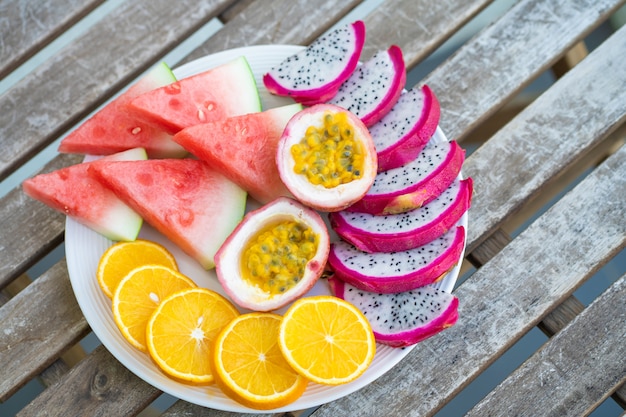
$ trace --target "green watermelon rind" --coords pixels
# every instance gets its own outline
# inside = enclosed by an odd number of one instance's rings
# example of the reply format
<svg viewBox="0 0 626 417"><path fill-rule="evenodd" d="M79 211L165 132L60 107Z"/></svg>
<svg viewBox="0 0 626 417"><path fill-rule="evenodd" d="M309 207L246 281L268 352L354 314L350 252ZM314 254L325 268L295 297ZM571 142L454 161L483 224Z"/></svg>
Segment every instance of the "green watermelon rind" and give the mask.
<svg viewBox="0 0 626 417"><path fill-rule="evenodd" d="M137 95L172 83L173 82L178 81L174 73L168 65L163 61L150 68L131 88L135 88Z"/></svg>
<svg viewBox="0 0 626 417"><path fill-rule="evenodd" d="M258 87L256 83L255 77L251 67L248 61L245 56L241 56L237 61L243 61L239 69L243 72L244 68L246 70L245 73L246 77L243 77L248 85L247 91L252 92L249 97L245 97L250 101L244 108L255 109L248 112L252 112L254 111L258 112L262 110L262 103L261 98Z"/></svg>

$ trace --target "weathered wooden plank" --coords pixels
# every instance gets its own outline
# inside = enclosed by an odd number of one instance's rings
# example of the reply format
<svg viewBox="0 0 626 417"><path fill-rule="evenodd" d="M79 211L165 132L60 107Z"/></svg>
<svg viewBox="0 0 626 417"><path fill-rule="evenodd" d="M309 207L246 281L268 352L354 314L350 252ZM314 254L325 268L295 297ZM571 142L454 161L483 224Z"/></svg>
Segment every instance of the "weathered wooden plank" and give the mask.
<svg viewBox="0 0 626 417"><path fill-rule="evenodd" d="M2 288L25 271L50 251L62 242L66 216L23 194L21 187L17 187L6 195L0 201L0 222L2 226L0 230L0 288ZM41 170L41 172L49 172L64 166L80 162L83 157L76 155L61 155Z"/></svg>
<svg viewBox="0 0 626 417"><path fill-rule="evenodd" d="M0 401L4 401L23 385L53 362L65 351L88 333L89 328L75 299L67 274L66 263L63 261L58 263L25 289L0 308L0 323L2 338L0 338L0 360L3 376L0 380Z"/></svg>
<svg viewBox="0 0 626 417"><path fill-rule="evenodd" d="M560 331L578 315L584 310L584 306L573 294L547 314L537 326L545 334L550 337ZM470 254L468 258L474 266L479 267L485 264L511 242L511 238L502 230L498 229L486 240L482 243ZM615 390L612 397L619 405L626 404L626 383Z"/></svg>
<svg viewBox="0 0 626 417"><path fill-rule="evenodd" d="M529 415L586 415L600 404L615 388L626 381L626 345L623 338L626 333L626 277L622 277L588 307L568 326L553 338L471 410L466 416Z"/></svg>
<svg viewBox="0 0 626 417"><path fill-rule="evenodd" d="M70 366L85 357L85 353L80 344L76 344L65 352L56 360L38 375L38 378L46 387L57 381L69 370ZM6 304L10 298L14 297L26 288L32 283L32 279L26 274L22 274L16 279L11 282L0 294L4 295L7 294L7 298L4 297L0 298L0 306Z"/></svg>
<svg viewBox="0 0 626 417"><path fill-rule="evenodd" d="M64 31L97 7L104 0L56 0L43 2L36 0L1 0L0 5L0 79L12 71L52 41Z"/></svg>
<svg viewBox="0 0 626 417"><path fill-rule="evenodd" d="M246 413L234 413L201 407L181 400L177 402L164 412L160 417L186 417L190 416L199 417L253 417L258 416L258 414ZM298 415L296 414L292 416L290 412L283 414L279 414L275 417L295 417Z"/></svg>
<svg viewBox="0 0 626 417"><path fill-rule="evenodd" d="M4 150L0 155L0 180L73 125L154 63L181 41L223 10L234 0L214 0L202 2L187 0L178 2L174 8L169 0L144 0L124 3L110 13L107 18L90 27L87 32L44 63L0 97L0 148Z"/></svg>
<svg viewBox="0 0 626 417"><path fill-rule="evenodd" d="M93 351L88 357L72 369L59 384L55 384L47 389L16 415L21 417L42 415L63 417L74 415L107 416L126 416L135 415L145 408L162 393L158 390L134 375L117 361L104 347L100 346Z"/></svg>
<svg viewBox="0 0 626 417"><path fill-rule="evenodd" d="M411 68L426 57L442 44L460 28L494 0L457 0L437 1L393 0L384 2L369 15L364 18L367 28L367 41L362 54L366 59L378 51L387 49L391 44L398 44L403 50L404 56L407 67Z"/></svg>
<svg viewBox="0 0 626 417"><path fill-rule="evenodd" d="M622 29L604 43L499 131L486 143L474 152L464 166L464 173L474 179L475 194L472 202L471 215L472 222L468 232L468 254L507 219L532 198L546 182L556 177L588 152L626 119L626 73L618 57L626 55L626 29Z"/></svg>
<svg viewBox="0 0 626 417"><path fill-rule="evenodd" d="M540 74L551 66L567 51L587 35L590 31L601 23L625 1L621 0L525 0L517 3L495 23L487 27L423 80L438 96L441 106L441 127L450 138L461 139Z"/></svg>
<svg viewBox="0 0 626 417"><path fill-rule="evenodd" d="M297 44L306 45L316 38L363 0L344 0L333 2L314 2L303 0L279 0L268 2L260 0L250 4L229 21L227 25L215 34L185 58L185 62L219 51L243 46L265 44Z"/></svg>
<svg viewBox="0 0 626 417"><path fill-rule="evenodd" d="M614 199L615 195L626 195L626 147L623 147L536 221L495 257L466 280L455 292L461 301L458 323L440 334L417 345L402 363L373 383L352 395L321 407L314 413L315 417L337 415L388 415L391 409L394 415L424 416L433 414L504 352L543 317L571 293L603 264L626 245L626 200Z"/></svg>

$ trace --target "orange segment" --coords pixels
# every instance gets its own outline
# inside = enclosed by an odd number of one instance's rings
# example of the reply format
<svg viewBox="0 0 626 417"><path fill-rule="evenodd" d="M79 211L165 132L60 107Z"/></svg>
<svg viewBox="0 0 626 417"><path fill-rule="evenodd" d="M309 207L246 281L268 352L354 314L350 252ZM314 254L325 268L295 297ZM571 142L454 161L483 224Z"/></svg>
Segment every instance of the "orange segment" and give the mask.
<svg viewBox="0 0 626 417"><path fill-rule="evenodd" d="M310 380L321 384L336 385L347 383L359 377L372 362L376 348L374 336L369 323L363 314L351 304L341 299L331 296L316 296L299 299L285 313L280 329L279 345L285 357L294 369Z"/></svg>
<svg viewBox="0 0 626 417"><path fill-rule="evenodd" d="M163 265L175 270L179 270L174 257L166 248L156 242L140 239L134 241L124 242L119 242L109 247L100 258L96 274L99 285L105 294L111 299L116 288L119 283L130 271L139 266L150 264L156 264Z"/></svg>
<svg viewBox="0 0 626 417"><path fill-rule="evenodd" d="M146 338L149 354L155 362L164 372L177 380L199 384L207 384L213 382L214 378L210 368L210 360L213 343L219 331L239 314L233 304L220 294L204 288L194 288L177 292L164 299L151 316L146 329Z"/></svg>
<svg viewBox="0 0 626 417"><path fill-rule="evenodd" d="M216 382L225 393L235 400L251 408L267 410L287 405L300 397L306 388L307 380L294 371L284 358L278 346L278 336L281 317L275 314L254 312L240 315L222 330L216 339L213 360Z"/></svg>
<svg viewBox="0 0 626 417"><path fill-rule="evenodd" d="M143 351L147 351L146 344L146 325L151 315L161 301L174 292L191 287L196 287L195 283L189 278L174 270L161 265L144 265L132 270L122 279L113 295L112 303L113 317L124 337L134 346Z"/></svg>

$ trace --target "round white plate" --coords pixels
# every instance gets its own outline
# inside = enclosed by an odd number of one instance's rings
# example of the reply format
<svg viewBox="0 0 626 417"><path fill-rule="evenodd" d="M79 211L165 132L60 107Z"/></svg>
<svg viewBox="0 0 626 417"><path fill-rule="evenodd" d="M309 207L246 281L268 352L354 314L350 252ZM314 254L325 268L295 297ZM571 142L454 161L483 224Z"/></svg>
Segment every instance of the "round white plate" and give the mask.
<svg viewBox="0 0 626 417"><path fill-rule="evenodd" d="M226 411L256 413L227 397L215 386L200 387L182 384L169 378L156 367L147 355L131 346L123 337L116 326L111 311L111 302L99 288L96 278L96 268L101 255L113 242L67 217L65 235L67 264L71 283L80 307L92 330L106 348L129 370L155 387L173 396L198 405ZM264 109L290 103L289 99L272 96L264 89L261 76L284 58L302 49L300 46L272 45L239 48L218 53L193 61L174 70L176 77L181 79L227 62L242 55L247 58L257 81ZM393 367L411 351L412 347L399 349L378 344L376 354L372 364L362 376L351 383L339 386L327 386L310 383L306 391L296 402L274 411L294 411L318 406L345 396L370 383ZM207 271L162 235L145 223L138 236L164 244L176 257L181 272L193 279L199 286L209 288L225 295L218 282L213 270ZM460 270L460 264L438 284L443 290L452 291ZM321 279L309 294L330 294L326 282ZM439 128L434 137L439 140L448 140ZM467 228L467 214L459 222Z"/></svg>

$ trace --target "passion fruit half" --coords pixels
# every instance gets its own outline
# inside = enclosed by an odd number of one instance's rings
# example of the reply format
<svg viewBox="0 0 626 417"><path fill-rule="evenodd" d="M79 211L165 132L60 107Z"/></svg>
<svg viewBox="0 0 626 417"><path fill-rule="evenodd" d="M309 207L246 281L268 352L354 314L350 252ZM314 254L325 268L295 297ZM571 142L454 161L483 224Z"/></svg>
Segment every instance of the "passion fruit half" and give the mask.
<svg viewBox="0 0 626 417"><path fill-rule="evenodd" d="M247 214L220 248L215 256L216 274L224 290L236 304L243 308L256 311L271 311L281 308L309 291L317 281L324 270L329 251L330 241L327 227L320 215L315 211L290 198L281 197Z"/></svg>
<svg viewBox="0 0 626 417"><path fill-rule="evenodd" d="M358 117L349 111L338 106L329 104L320 104L302 110L294 115L287 124L279 141L276 158L278 169L281 179L294 197L304 204L317 210L329 212L340 211L362 198L372 185L377 171L377 157L374 143L367 128Z"/></svg>

